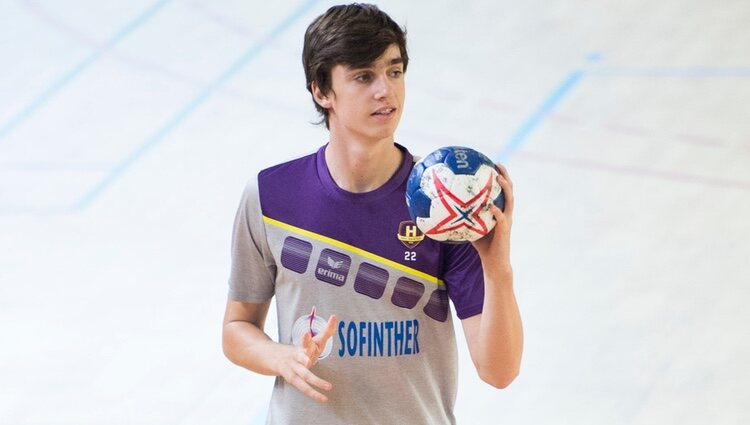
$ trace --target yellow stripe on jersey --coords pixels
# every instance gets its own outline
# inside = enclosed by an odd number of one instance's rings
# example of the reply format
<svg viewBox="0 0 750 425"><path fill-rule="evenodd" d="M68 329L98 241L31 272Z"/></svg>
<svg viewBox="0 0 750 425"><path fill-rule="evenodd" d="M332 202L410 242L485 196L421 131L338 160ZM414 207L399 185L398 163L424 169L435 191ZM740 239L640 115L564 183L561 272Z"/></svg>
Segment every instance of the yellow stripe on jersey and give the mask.
<svg viewBox="0 0 750 425"><path fill-rule="evenodd" d="M443 281L434 276L396 262L362 249L326 236L322 235L264 216L263 220L267 223L276 227L332 245L342 249L399 270L440 286L444 285Z"/></svg>

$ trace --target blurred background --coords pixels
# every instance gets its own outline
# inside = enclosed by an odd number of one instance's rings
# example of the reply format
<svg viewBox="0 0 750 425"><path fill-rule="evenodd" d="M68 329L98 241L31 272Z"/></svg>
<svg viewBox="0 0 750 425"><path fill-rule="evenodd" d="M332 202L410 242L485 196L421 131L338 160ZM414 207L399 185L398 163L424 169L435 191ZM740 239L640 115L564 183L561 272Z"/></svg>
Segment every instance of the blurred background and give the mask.
<svg viewBox="0 0 750 425"><path fill-rule="evenodd" d="M525 326L526 344L521 376L507 390L495 390L478 380L459 335L460 377L456 414L460 424L749 424L750 339L748 334L750 291L750 50L750 4L746 0L460 1L377 1L378 5L408 30L410 59L406 108L396 140L420 156L447 144L469 145L506 164L515 183L516 207L513 238L515 286ZM221 351L221 323L226 297L232 220L245 182L264 167L311 152L327 141L306 90L301 63L302 36L308 23L334 3L326 1L173 0L169 1L0 0L0 424L261 424L274 382L228 363ZM275 336L275 311L270 312L267 332Z"/></svg>

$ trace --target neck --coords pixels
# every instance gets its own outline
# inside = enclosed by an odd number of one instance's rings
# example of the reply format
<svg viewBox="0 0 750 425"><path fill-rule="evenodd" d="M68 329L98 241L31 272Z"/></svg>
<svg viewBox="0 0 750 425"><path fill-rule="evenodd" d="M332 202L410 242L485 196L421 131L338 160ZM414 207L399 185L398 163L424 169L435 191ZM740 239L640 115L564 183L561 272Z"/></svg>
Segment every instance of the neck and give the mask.
<svg viewBox="0 0 750 425"><path fill-rule="evenodd" d="M344 190L355 193L362 193L374 190L386 183L398 170L403 160L403 154L393 143L392 137L375 143L363 143L352 140L343 141L332 137L325 151L325 157L329 172L336 184Z"/></svg>

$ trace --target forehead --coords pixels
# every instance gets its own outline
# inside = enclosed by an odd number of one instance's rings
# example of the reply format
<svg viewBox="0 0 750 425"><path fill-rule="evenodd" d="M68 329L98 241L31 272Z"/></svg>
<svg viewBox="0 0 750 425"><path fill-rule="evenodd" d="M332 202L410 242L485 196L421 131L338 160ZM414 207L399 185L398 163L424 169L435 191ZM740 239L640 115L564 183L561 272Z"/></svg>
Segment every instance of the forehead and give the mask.
<svg viewBox="0 0 750 425"><path fill-rule="evenodd" d="M388 67L397 64L403 63L403 59L399 48L397 44L391 44L383 53L382 55L377 58L371 63L363 67L356 67L344 65L344 69L345 68L349 70L355 69L370 68L375 68Z"/></svg>

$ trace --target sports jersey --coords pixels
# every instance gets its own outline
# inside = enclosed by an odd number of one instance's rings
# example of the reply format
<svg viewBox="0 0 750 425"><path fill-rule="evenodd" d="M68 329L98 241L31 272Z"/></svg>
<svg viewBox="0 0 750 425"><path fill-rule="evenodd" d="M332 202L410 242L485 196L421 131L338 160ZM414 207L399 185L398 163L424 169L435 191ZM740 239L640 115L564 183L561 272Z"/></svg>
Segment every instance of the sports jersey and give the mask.
<svg viewBox="0 0 750 425"><path fill-rule="evenodd" d="M403 162L395 174L380 188L366 193L350 193L338 187L328 172L323 146L316 153L263 170L245 189L234 223L229 299L260 304L276 296L279 343L294 344L311 327L311 309L315 305L318 329L322 329L328 316L335 313L339 321L336 330L312 372L333 384L333 390L324 392L330 401L321 404L307 397L279 376L276 380L268 413L268 424L453 424L457 381L457 353L450 301L461 319L481 313L484 294L482 271L477 253L470 244L448 245L424 237L411 220L405 202L405 187L414 159L406 149L396 144L403 154Z"/></svg>

